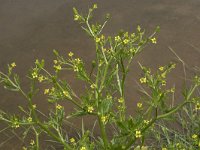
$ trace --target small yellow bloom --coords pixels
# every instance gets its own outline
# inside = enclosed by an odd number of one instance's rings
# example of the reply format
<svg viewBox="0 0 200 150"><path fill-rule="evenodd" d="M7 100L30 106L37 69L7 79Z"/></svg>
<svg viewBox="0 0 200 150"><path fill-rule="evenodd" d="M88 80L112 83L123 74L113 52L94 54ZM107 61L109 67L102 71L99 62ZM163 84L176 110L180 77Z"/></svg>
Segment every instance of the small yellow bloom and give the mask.
<svg viewBox="0 0 200 150"><path fill-rule="evenodd" d="M87 111L90 113L92 113L94 110L93 106L89 106Z"/></svg>
<svg viewBox="0 0 200 150"><path fill-rule="evenodd" d="M37 72L33 72L32 74L32 78L37 78L38 77L38 73Z"/></svg>
<svg viewBox="0 0 200 150"><path fill-rule="evenodd" d="M35 141L31 139L30 144L31 145L33 146L35 143Z"/></svg>
<svg viewBox="0 0 200 150"><path fill-rule="evenodd" d="M78 67L74 65L73 67L74 71L74 72L78 72L79 71Z"/></svg>
<svg viewBox="0 0 200 150"><path fill-rule="evenodd" d="M196 110L200 110L200 103L198 101L197 104L196 103L195 108Z"/></svg>
<svg viewBox="0 0 200 150"><path fill-rule="evenodd" d="M101 116L101 120L105 125L106 119L107 121L107 116Z"/></svg>
<svg viewBox="0 0 200 150"><path fill-rule="evenodd" d="M81 61L79 58L76 58L75 61L78 65Z"/></svg>
<svg viewBox="0 0 200 150"><path fill-rule="evenodd" d="M57 64L59 62L57 60L53 60L54 64Z"/></svg>
<svg viewBox="0 0 200 150"><path fill-rule="evenodd" d="M118 99L119 104L120 103L123 103L124 101L124 99L122 97Z"/></svg>
<svg viewBox="0 0 200 150"><path fill-rule="evenodd" d="M137 103L137 107L140 108L142 108L143 104L141 103Z"/></svg>
<svg viewBox="0 0 200 150"><path fill-rule="evenodd" d="M69 97L69 92L67 91L63 91L64 96Z"/></svg>
<svg viewBox="0 0 200 150"><path fill-rule="evenodd" d="M137 138L143 137L142 136L141 131L137 130L136 129L135 136Z"/></svg>
<svg viewBox="0 0 200 150"><path fill-rule="evenodd" d="M96 43L99 43L101 39L99 38L97 38L95 39Z"/></svg>
<svg viewBox="0 0 200 150"><path fill-rule="evenodd" d="M32 107L34 109L36 109L37 105L36 107L36 104L33 104Z"/></svg>
<svg viewBox="0 0 200 150"><path fill-rule="evenodd" d="M28 122L32 122L32 118L30 117L28 117L27 120Z"/></svg>
<svg viewBox="0 0 200 150"><path fill-rule="evenodd" d="M140 82L142 83L146 83L147 81L146 77L142 77L144 78L140 78Z"/></svg>
<svg viewBox="0 0 200 150"><path fill-rule="evenodd" d="M41 75L38 77L38 81L41 82L44 80L44 76Z"/></svg>
<svg viewBox="0 0 200 150"><path fill-rule="evenodd" d="M193 139L197 139L198 136L195 134L193 134L192 137Z"/></svg>
<svg viewBox="0 0 200 150"><path fill-rule="evenodd" d="M70 140L71 143L74 143L75 141L74 137L73 139L72 137Z"/></svg>
<svg viewBox="0 0 200 150"><path fill-rule="evenodd" d="M156 38L155 37L151 39L151 42L154 44L158 43L157 42Z"/></svg>
<svg viewBox="0 0 200 150"><path fill-rule="evenodd" d="M11 64L12 69L13 68L16 67L16 63L14 62L12 63Z"/></svg>
<svg viewBox="0 0 200 150"><path fill-rule="evenodd" d="M94 4L93 7L93 9L97 9L97 4Z"/></svg>
<svg viewBox="0 0 200 150"><path fill-rule="evenodd" d="M56 109L60 110L64 107L58 104L56 105Z"/></svg>
<svg viewBox="0 0 200 150"><path fill-rule="evenodd" d="M172 64L171 68L175 68L176 66L176 64Z"/></svg>
<svg viewBox="0 0 200 150"><path fill-rule="evenodd" d="M44 92L45 95L49 93L49 89L45 89Z"/></svg>
<svg viewBox="0 0 200 150"><path fill-rule="evenodd" d="M175 91L175 88L171 88L170 91L172 93L176 92Z"/></svg>
<svg viewBox="0 0 200 150"><path fill-rule="evenodd" d="M166 73L162 73L161 76L162 78L166 78Z"/></svg>
<svg viewBox="0 0 200 150"><path fill-rule="evenodd" d="M87 150L85 146L83 146L79 149L82 150Z"/></svg>
<svg viewBox="0 0 200 150"><path fill-rule="evenodd" d="M74 15L74 19L75 21L79 20L80 16L78 15Z"/></svg>
<svg viewBox="0 0 200 150"><path fill-rule="evenodd" d="M164 67L160 66L162 67L159 67L159 70L162 71L164 70Z"/></svg>
<svg viewBox="0 0 200 150"><path fill-rule="evenodd" d="M74 54L75 53L69 52L68 55L70 57L72 57Z"/></svg>
<svg viewBox="0 0 200 150"><path fill-rule="evenodd" d="M28 149L24 146L23 145L22 150L26 150Z"/></svg>
<svg viewBox="0 0 200 150"><path fill-rule="evenodd" d="M149 124L149 120L144 120L144 124Z"/></svg>
<svg viewBox="0 0 200 150"><path fill-rule="evenodd" d="M124 45L125 44L128 44L130 42L128 41L130 40L127 39L123 40Z"/></svg>
<svg viewBox="0 0 200 150"><path fill-rule="evenodd" d="M97 88L96 87L96 84L92 84L90 87L93 89Z"/></svg>
<svg viewBox="0 0 200 150"><path fill-rule="evenodd" d="M54 67L57 71L62 69L63 68L59 65L54 65Z"/></svg>
<svg viewBox="0 0 200 150"><path fill-rule="evenodd" d="M166 81L164 80L161 82L162 86L165 86L166 85Z"/></svg>
<svg viewBox="0 0 200 150"><path fill-rule="evenodd" d="M115 42L116 40L117 42L121 40L120 36L116 36L115 38Z"/></svg>

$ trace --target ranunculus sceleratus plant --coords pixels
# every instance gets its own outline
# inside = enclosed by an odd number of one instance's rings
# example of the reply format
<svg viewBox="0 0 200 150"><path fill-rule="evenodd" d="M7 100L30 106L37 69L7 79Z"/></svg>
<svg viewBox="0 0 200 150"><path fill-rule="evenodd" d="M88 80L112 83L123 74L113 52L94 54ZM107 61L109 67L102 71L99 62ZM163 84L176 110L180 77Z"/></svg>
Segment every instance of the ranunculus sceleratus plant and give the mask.
<svg viewBox="0 0 200 150"><path fill-rule="evenodd" d="M138 146L144 148L145 141L151 128L157 120L165 119L170 116L186 104L196 102L193 97L193 93L199 85L199 77L196 76L194 86L186 94L186 100L173 107L168 106L167 101L172 96L175 91L174 87L166 89L166 78L169 72L176 66L173 62L165 66L161 66L156 72L152 73L150 69L139 64L143 72L143 76L139 80L143 89L149 89L142 92L147 96L142 98L143 101L136 104L137 108L136 114L127 116L126 109L125 81L130 68L130 65L134 57L138 54L149 44L156 44L155 34L159 28L156 28L155 32L150 36L146 36L144 31L139 25L134 33L130 33L122 31L115 36L106 36L101 33L109 18L109 15L106 15L105 20L102 24L96 23L92 25L91 21L93 13L98 6L95 3L86 15L81 15L77 9L73 8L74 14L74 20L80 24L82 29L87 33L96 46L96 56L92 62L92 67L91 71L86 70L83 60L71 52L66 56L59 55L58 51L54 50L56 58L54 61L54 72L52 73L46 70L44 60L36 60L34 69L33 67L28 76L31 83L30 91L26 93L20 83L19 76L12 71L16 67L16 63L12 63L8 65L8 73L0 72L0 81L6 89L18 92L24 96L28 103L28 107L19 107L24 114L23 116L13 115L8 114L2 111L0 119L6 123L12 128L18 128L23 127L27 133L30 132L35 133L34 139L22 149L40 149L40 137L41 133L48 135L53 141L58 143L66 150L85 150L102 149L109 150L132 149ZM99 125L100 137L93 137L90 130L83 132L80 137L70 137L66 138L67 131L63 131L63 122L72 117L80 117L85 115L95 117ZM55 105L54 109L49 110L49 115L43 120L34 101L34 97L42 88L41 84L48 85L49 88L44 90L43 92L49 102ZM59 78L59 73L69 71L75 72L77 79L83 80L85 84L84 95L80 95L80 93L76 93L66 81ZM59 103L61 102L72 103L74 106L74 112L66 115L64 106ZM108 135L107 130L108 126L113 128L112 136Z"/></svg>

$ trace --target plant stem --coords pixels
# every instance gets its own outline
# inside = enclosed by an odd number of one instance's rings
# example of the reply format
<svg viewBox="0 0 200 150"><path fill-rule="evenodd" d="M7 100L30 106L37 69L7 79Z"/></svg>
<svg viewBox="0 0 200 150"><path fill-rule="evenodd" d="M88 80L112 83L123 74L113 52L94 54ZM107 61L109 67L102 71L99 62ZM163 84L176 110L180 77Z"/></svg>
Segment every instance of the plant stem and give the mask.
<svg viewBox="0 0 200 150"><path fill-rule="evenodd" d="M101 134L102 136L105 148L106 149L107 149L109 145L107 136L105 126L103 122L101 120L101 116L98 116L98 120L100 127Z"/></svg>

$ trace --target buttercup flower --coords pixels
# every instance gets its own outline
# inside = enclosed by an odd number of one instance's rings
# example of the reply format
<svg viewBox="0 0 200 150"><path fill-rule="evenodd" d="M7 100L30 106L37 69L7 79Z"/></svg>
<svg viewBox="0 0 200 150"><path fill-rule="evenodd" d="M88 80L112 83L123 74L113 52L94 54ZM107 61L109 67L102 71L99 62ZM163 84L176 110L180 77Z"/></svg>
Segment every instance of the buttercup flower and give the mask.
<svg viewBox="0 0 200 150"><path fill-rule="evenodd" d="M30 144L31 145L33 146L35 143L35 141L31 139Z"/></svg>
<svg viewBox="0 0 200 150"><path fill-rule="evenodd" d="M92 113L94 110L95 109L91 106L89 106L87 111L90 113Z"/></svg>
<svg viewBox="0 0 200 150"><path fill-rule="evenodd" d="M151 39L151 42L154 44L158 43L157 42L155 37Z"/></svg>
<svg viewBox="0 0 200 150"><path fill-rule="evenodd" d="M160 66L162 67L159 67L159 70L162 71L164 70L164 67Z"/></svg>
<svg viewBox="0 0 200 150"><path fill-rule="evenodd" d="M144 78L140 78L140 82L142 83L146 83L147 81L146 77L142 77Z"/></svg>
<svg viewBox="0 0 200 150"><path fill-rule="evenodd" d="M74 54L75 53L70 52L69 51L68 56L72 57Z"/></svg>
<svg viewBox="0 0 200 150"><path fill-rule="evenodd" d="M79 149L82 150L86 150L86 148L87 147L83 146Z"/></svg>
<svg viewBox="0 0 200 150"><path fill-rule="evenodd" d="M72 137L70 140L71 143L74 143L75 141L74 137L73 139Z"/></svg>
<svg viewBox="0 0 200 150"><path fill-rule="evenodd" d="M140 108L142 108L143 104L141 103L137 103L137 107Z"/></svg>
<svg viewBox="0 0 200 150"><path fill-rule="evenodd" d="M195 134L193 134L192 137L193 139L197 139L198 136Z"/></svg>
<svg viewBox="0 0 200 150"><path fill-rule="evenodd" d="M12 69L13 68L16 67L16 63L14 62L12 63L11 64Z"/></svg>
<svg viewBox="0 0 200 150"><path fill-rule="evenodd" d="M124 99L122 97L118 99L119 104L120 103L123 103L124 101Z"/></svg>
<svg viewBox="0 0 200 150"><path fill-rule="evenodd" d="M96 38L95 40L97 44L98 43L100 42L100 38Z"/></svg>
<svg viewBox="0 0 200 150"><path fill-rule="evenodd" d="M137 130L136 129L135 136L136 138L140 138L142 136L141 131Z"/></svg>
<svg viewBox="0 0 200 150"><path fill-rule="evenodd" d="M48 94L49 93L49 89L45 89L44 92L44 94Z"/></svg>
<svg viewBox="0 0 200 150"><path fill-rule="evenodd" d="M58 104L56 105L56 109L60 110L64 107Z"/></svg>

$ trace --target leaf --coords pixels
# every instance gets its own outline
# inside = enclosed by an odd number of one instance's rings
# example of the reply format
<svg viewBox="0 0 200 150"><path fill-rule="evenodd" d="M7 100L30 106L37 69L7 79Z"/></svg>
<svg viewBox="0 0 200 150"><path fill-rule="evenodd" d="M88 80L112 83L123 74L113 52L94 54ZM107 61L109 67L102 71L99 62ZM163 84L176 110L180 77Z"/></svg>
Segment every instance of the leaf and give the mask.
<svg viewBox="0 0 200 150"><path fill-rule="evenodd" d="M66 117L67 119L72 118L83 116L89 114L87 112L83 111L75 111L77 112L70 114L72 115L69 115Z"/></svg>

